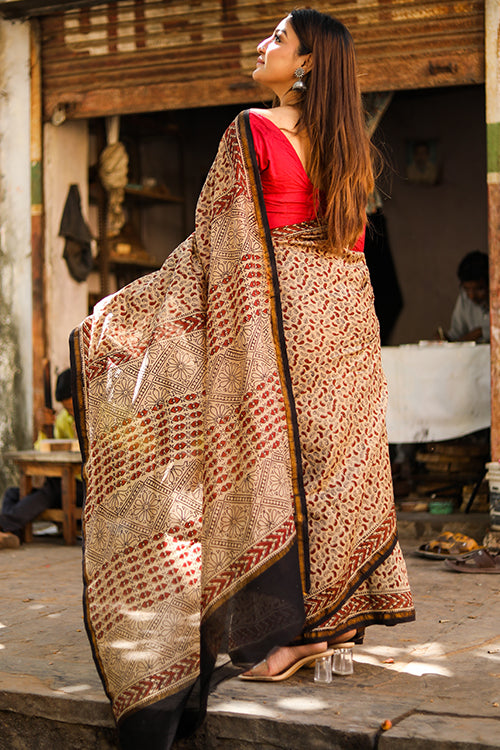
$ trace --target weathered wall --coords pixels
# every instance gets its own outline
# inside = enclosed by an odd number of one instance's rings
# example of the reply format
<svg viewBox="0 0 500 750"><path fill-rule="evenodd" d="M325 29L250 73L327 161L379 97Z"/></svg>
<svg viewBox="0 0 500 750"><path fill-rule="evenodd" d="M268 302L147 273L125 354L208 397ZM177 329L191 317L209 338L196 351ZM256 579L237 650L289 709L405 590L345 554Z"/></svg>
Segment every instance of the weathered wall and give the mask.
<svg viewBox="0 0 500 750"><path fill-rule="evenodd" d="M438 325L447 330L458 291L457 266L462 257L471 250L488 251L485 106L483 85L397 93L381 123L380 136L384 141L392 170L386 170L390 178L384 205L392 251L404 299L404 307L393 331L390 344L414 343L420 339L433 339ZM406 179L405 170L408 140L436 140L439 147L438 156L442 169L441 180L434 186L412 184Z"/></svg>
<svg viewBox="0 0 500 750"><path fill-rule="evenodd" d="M30 33L28 24L18 22L14 23L0 20L0 452L13 448L29 447L31 440L32 349L31 324L31 268L30 245L31 240L30 205ZM0 491L12 481L13 475L10 463L4 464L0 456Z"/></svg>
<svg viewBox="0 0 500 750"><path fill-rule="evenodd" d="M47 123L44 127L44 183L45 205L45 244L48 346L53 375L52 379L54 388L56 374L69 366L69 350L68 341L70 332L87 314L87 304L88 293L87 282L78 283L71 276L63 257L64 239L58 236L62 214L70 185L75 183L79 186L83 216L86 220L88 216L88 126L86 121L71 121L57 127Z"/></svg>

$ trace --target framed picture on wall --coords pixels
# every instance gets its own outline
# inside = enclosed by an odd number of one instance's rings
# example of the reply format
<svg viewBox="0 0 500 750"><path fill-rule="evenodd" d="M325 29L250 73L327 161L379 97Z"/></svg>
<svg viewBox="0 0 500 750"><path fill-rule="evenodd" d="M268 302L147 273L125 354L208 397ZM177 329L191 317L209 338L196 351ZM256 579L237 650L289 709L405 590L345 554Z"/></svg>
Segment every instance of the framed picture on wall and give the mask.
<svg viewBox="0 0 500 750"><path fill-rule="evenodd" d="M440 174L439 153L439 143L437 139L415 139L407 142L406 157L406 174L409 181L414 184L425 185L434 185L438 183Z"/></svg>

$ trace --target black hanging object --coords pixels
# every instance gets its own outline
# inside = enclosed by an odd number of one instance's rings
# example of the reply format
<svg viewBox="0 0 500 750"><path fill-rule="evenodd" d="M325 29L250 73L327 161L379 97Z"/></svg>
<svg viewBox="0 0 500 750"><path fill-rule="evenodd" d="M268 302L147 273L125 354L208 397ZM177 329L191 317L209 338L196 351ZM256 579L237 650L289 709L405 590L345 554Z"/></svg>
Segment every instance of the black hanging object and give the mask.
<svg viewBox="0 0 500 750"><path fill-rule="evenodd" d="M65 237L66 241L63 256L66 261L70 274L76 281L81 282L85 281L92 270L94 265L91 249L92 234L81 213L81 200L78 186L74 184L70 186L60 225L59 236Z"/></svg>

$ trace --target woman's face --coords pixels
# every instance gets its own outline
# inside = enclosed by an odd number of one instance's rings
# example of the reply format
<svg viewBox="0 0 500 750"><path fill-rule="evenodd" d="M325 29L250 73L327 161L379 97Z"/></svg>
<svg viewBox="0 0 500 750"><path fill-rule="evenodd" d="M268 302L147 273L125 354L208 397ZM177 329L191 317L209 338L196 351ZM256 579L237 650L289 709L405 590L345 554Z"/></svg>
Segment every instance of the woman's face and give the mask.
<svg viewBox="0 0 500 750"><path fill-rule="evenodd" d="M298 52L300 43L288 16L280 22L271 36L261 42L257 48L259 55L253 75L255 81L271 89L280 97L288 91L296 80L294 73L304 60L304 56L299 57Z"/></svg>

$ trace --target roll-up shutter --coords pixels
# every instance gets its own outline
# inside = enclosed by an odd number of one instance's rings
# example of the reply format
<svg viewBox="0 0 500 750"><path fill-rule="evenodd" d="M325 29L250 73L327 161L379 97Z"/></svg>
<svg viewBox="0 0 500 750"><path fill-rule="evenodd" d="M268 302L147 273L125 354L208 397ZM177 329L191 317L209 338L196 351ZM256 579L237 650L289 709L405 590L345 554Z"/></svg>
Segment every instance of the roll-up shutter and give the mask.
<svg viewBox="0 0 500 750"><path fill-rule="evenodd" d="M251 78L256 58L256 44L268 35L294 4L263 0L257 3L246 0L169 0L127 0L49 14L41 18L44 115L49 118L62 109L65 116L71 118L260 101L264 95ZM318 1L313 7L331 13L347 24L356 42L362 88L365 92L479 83L484 81L484 0L464 2L407 0L359 0L326 2Z"/></svg>

